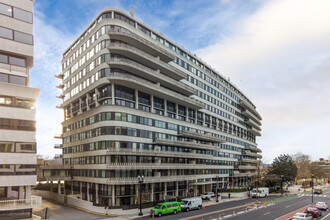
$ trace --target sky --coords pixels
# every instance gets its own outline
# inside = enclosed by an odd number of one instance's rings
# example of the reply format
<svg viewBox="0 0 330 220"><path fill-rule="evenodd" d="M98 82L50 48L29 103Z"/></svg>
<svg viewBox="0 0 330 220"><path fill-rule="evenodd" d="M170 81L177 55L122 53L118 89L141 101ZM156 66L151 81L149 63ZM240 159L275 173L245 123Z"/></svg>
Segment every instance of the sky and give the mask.
<svg viewBox="0 0 330 220"><path fill-rule="evenodd" d="M55 134L61 133L61 123L63 119L63 110L55 108L62 103L60 99L55 98L61 91L54 87L61 82L53 76L61 71L61 55L104 7L116 7L128 11L132 5L136 17L142 21L193 53L230 80L235 85L255 104L262 117L262 136L257 138L258 147L262 149L263 163L270 163L281 154L294 154L299 152L310 155L313 160L330 157L328 137L330 129L330 24L330 0L190 0L147 0L35 0L34 5L34 32L35 56L34 66L31 72L31 86L42 89L36 105L37 111L37 133L38 153L51 157L62 152L53 148L54 144L61 141L53 138Z"/></svg>

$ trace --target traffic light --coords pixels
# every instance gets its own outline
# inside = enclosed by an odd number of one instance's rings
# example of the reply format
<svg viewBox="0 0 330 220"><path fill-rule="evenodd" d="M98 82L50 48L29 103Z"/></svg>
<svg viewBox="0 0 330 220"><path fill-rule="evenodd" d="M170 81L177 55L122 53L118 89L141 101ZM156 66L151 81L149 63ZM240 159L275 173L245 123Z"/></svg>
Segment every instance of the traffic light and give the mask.
<svg viewBox="0 0 330 220"><path fill-rule="evenodd" d="M328 184L330 184L330 179L328 179Z"/></svg>

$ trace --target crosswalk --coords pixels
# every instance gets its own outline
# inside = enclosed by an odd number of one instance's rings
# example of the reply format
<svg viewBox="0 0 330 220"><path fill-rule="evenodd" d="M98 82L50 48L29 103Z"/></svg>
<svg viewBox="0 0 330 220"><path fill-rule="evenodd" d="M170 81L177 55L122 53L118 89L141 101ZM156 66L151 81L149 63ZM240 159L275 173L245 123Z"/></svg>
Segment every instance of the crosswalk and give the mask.
<svg viewBox="0 0 330 220"><path fill-rule="evenodd" d="M299 197L308 196L310 196L311 198L312 194L298 194ZM317 195L315 194L312 196L317 197L327 197L327 195Z"/></svg>

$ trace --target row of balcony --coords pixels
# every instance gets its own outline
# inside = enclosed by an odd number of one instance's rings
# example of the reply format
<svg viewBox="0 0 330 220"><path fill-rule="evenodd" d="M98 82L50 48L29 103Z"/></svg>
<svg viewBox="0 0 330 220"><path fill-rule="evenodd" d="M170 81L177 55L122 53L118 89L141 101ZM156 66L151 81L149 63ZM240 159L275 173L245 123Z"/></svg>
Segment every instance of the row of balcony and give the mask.
<svg viewBox="0 0 330 220"><path fill-rule="evenodd" d="M9 211L27 209L32 209L41 206L42 202L42 198L39 196L34 196L32 194L30 199L25 199L7 200L0 200L0 212L3 211Z"/></svg>

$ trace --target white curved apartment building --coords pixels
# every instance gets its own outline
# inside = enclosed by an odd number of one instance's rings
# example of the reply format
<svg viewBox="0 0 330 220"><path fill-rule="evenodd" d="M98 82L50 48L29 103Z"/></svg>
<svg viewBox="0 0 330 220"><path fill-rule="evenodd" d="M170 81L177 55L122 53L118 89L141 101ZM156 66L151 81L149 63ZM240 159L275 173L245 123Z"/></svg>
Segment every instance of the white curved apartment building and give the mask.
<svg viewBox="0 0 330 220"><path fill-rule="evenodd" d="M261 157L256 141L256 136L260 136L261 117L253 104L240 90L194 55L161 34L122 10L110 8L101 11L71 46L64 52L62 62L62 72L55 77L63 79L58 88L63 89L59 98L64 100L60 107L64 109L63 134L58 137L63 139L63 144L56 147L62 149L63 166L72 177L66 179L65 187L74 194L80 194L82 199L101 205L119 206L136 204L138 189L137 175L144 175L143 202L160 201L175 196L195 195L215 189L217 176L220 187L239 186L247 185L256 168L257 158ZM61 176L60 171L54 175Z"/></svg>

